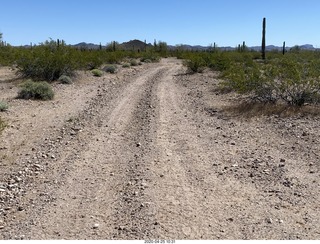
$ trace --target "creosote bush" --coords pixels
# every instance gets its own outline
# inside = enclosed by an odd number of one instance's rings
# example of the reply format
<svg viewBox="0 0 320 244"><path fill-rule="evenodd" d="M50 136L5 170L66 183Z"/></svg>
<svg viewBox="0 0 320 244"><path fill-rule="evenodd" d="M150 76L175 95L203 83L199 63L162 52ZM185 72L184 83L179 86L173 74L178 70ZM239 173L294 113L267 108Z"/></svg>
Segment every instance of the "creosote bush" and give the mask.
<svg viewBox="0 0 320 244"><path fill-rule="evenodd" d="M191 72L195 73L199 73L203 72L206 66L206 64L204 60L201 56L191 56L193 57L189 57L189 59L185 60L183 63L188 69Z"/></svg>
<svg viewBox="0 0 320 244"><path fill-rule="evenodd" d="M270 102L283 101L290 105L301 106L306 103L318 103L320 95L320 61L316 59L300 60L293 56L280 58L270 60L265 63L251 62L233 62L228 69L223 72L222 77L226 80L221 84L232 89L239 93L251 95L252 99L264 102Z"/></svg>
<svg viewBox="0 0 320 244"><path fill-rule="evenodd" d="M58 80L61 75L65 75L72 76L76 67L76 62L73 56L73 50L69 47L62 45L58 46L56 42L52 41L47 41L42 45L34 47L30 50L25 50L21 53L21 57L17 60L18 72L22 77L26 78L30 78L34 80L41 81L41 80L50 81Z"/></svg>
<svg viewBox="0 0 320 244"><path fill-rule="evenodd" d="M31 80L28 80L20 85L20 90L18 94L18 98L23 99L30 99L45 100L49 100L53 99L54 95L54 93L51 86L46 82L35 82Z"/></svg>

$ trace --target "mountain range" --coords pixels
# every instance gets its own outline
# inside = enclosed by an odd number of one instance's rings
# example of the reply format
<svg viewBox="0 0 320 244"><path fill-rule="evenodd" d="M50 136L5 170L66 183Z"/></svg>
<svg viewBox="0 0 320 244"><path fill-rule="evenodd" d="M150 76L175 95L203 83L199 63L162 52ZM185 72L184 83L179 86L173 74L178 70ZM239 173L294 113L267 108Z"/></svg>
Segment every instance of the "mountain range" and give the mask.
<svg viewBox="0 0 320 244"><path fill-rule="evenodd" d="M144 50L145 46L150 47L154 46L150 43L146 44L146 43L136 39L131 41L120 43L122 44L117 44L117 47L121 49L128 50ZM195 46L185 44L175 45L177 46L170 45L166 46L171 50L174 50L179 47L180 48L187 50L198 51L204 51L212 49L212 46L208 46L194 45ZM96 44L82 42L72 46L79 48L92 49L99 49L100 45ZM302 50L320 50L315 48L312 44L306 44L302 45L296 45ZM271 51L275 50L282 51L282 46L269 45L265 47L267 51ZM227 51L231 51L236 49L236 47L226 46L220 46L222 47L217 47L221 50ZM261 50L261 46L252 46L250 47L246 47L250 50L259 51ZM286 50L289 50L293 47L286 47ZM106 46L101 46L102 48L106 48Z"/></svg>

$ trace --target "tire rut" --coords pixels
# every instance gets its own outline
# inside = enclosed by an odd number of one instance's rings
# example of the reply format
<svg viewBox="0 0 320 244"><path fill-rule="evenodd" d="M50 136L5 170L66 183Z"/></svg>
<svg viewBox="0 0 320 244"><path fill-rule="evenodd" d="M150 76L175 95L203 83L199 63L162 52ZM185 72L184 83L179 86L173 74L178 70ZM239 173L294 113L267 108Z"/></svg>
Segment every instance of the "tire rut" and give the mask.
<svg viewBox="0 0 320 244"><path fill-rule="evenodd" d="M153 230L149 224L153 219L152 214L148 214L150 206L144 193L150 179L146 170L145 162L151 149L149 143L152 139L150 133L153 111L151 104L151 95L154 85L165 72L168 66L160 64L149 69L137 75L134 81L130 82L124 89L120 87L121 93L115 98L109 95L110 91L101 86L98 94L78 118L74 118L68 127L61 128L64 134L72 133L71 137L76 139L67 144L69 154L64 154L62 145L56 155L61 155L54 164L48 165L43 171L42 181L36 183L40 185L21 199L27 205L28 201L33 203L33 207L20 213L19 219L23 219L22 223L11 223L12 230L3 235L9 238L22 239L134 239L151 238ZM37 198L38 193L43 195L43 200ZM60 140L70 140L69 135Z"/></svg>

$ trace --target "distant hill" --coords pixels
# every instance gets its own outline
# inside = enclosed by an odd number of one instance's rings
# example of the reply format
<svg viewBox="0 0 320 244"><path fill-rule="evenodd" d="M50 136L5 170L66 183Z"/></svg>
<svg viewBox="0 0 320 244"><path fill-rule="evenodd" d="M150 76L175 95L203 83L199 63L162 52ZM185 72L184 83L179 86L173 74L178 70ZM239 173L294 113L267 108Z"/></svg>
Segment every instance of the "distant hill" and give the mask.
<svg viewBox="0 0 320 244"><path fill-rule="evenodd" d="M121 44L120 43L120 48L126 50L143 50L147 47L151 47L154 46L150 43L146 44L146 43L136 39L134 40L130 40L129 42L125 42Z"/></svg>
<svg viewBox="0 0 320 244"><path fill-rule="evenodd" d="M130 40L130 41L119 44L119 47L124 50L144 50L145 46L150 47L154 46L150 43L144 44L146 43L144 42L136 39L134 40ZM169 50L174 50L178 47L184 49L184 50L197 51L204 51L212 49L213 48L209 46L193 45L195 46L185 44L182 44L174 46L172 45L168 45ZM92 49L99 49L100 45L96 44L82 42L72 46L79 48ZM303 45L299 45L298 47L302 50L320 50L315 48L312 44L305 44ZM275 50L282 51L282 46L269 45L265 47L267 51L271 51ZM227 46L223 46L221 47L217 47L221 50L227 51L231 51L236 49L235 47ZM261 46L252 46L247 48L250 50L259 51L261 50ZM286 50L289 50L293 47L286 47ZM102 49L107 47L102 45Z"/></svg>
<svg viewBox="0 0 320 244"><path fill-rule="evenodd" d="M75 45L73 45L73 47L87 49L99 49L100 45L95 44L91 43L88 43L82 42L80 43L79 43Z"/></svg>
<svg viewBox="0 0 320 244"><path fill-rule="evenodd" d="M119 44L118 47L119 48L123 50L144 50L145 48L145 46L150 47L154 46L150 43L146 44L144 42L134 39L136 40L130 40L130 41ZM100 47L100 45L91 43L80 42L82 43L79 43L71 46L78 48L89 49L99 49ZM106 46L102 45L101 45L102 48L106 48Z"/></svg>

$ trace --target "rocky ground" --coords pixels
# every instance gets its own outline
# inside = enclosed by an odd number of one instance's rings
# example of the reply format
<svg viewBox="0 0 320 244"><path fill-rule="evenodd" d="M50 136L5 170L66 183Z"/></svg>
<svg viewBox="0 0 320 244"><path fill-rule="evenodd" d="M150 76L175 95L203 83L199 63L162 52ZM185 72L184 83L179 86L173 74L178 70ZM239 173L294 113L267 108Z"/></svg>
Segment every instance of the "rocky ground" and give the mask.
<svg viewBox="0 0 320 244"><path fill-rule="evenodd" d="M0 101L6 101L10 106L8 111L0 113L7 126L0 136L0 239L320 239L319 159L320 155L319 123L320 119L316 108L304 107L297 112L282 108L274 108L240 105L244 98L232 93L223 94L218 89L219 80L216 73L209 71L199 74L189 74L179 60L169 58L155 64L148 64L121 70L116 74L104 74L101 78L94 77L88 72L79 72L73 85L53 84L56 95L53 101L29 101L15 99L19 82L11 69L0 67Z"/></svg>

